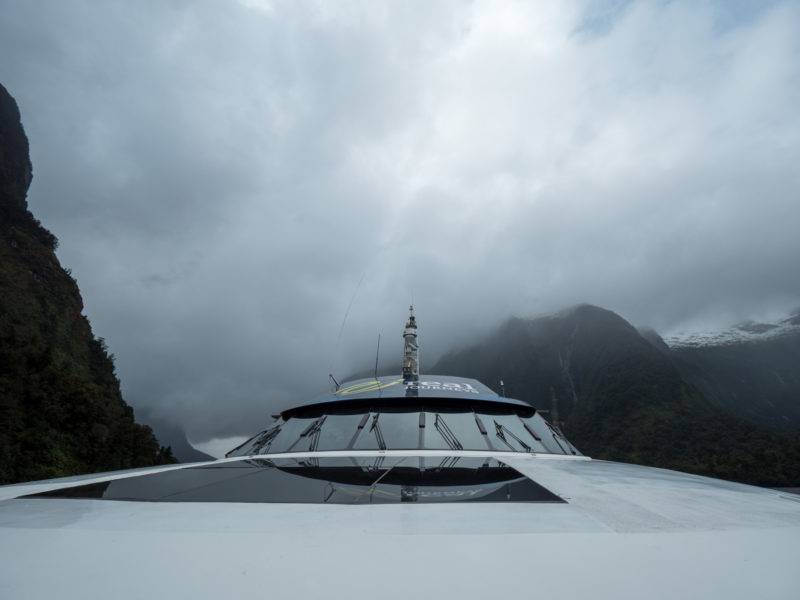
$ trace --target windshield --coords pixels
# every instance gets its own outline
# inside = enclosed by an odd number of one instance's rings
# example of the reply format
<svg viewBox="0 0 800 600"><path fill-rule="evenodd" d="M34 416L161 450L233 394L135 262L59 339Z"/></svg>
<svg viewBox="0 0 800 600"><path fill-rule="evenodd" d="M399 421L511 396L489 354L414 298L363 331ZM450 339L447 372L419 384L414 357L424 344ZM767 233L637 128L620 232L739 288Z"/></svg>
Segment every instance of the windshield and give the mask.
<svg viewBox="0 0 800 600"><path fill-rule="evenodd" d="M474 450L500 452L521 452L559 454L580 454L559 431L538 414L524 415L511 411L493 413L469 410L436 410L420 407L403 411L378 409L350 414L323 414L311 418L295 417L277 420L274 424L229 453L228 456L246 456L295 452L361 450Z"/></svg>

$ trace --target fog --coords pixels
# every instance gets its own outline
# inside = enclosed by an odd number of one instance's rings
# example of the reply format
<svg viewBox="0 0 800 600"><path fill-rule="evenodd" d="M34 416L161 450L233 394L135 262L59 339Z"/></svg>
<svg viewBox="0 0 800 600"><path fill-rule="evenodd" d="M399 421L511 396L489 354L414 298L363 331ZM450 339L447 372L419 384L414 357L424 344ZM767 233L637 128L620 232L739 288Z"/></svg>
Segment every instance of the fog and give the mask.
<svg viewBox="0 0 800 600"><path fill-rule="evenodd" d="M252 433L274 409L327 388L328 372L344 376L373 362L378 332L385 364L400 360L402 324L410 301L418 308L423 370L436 356L487 331L510 315L539 315L579 302L595 303L664 333L689 326L721 327L746 318L771 318L800 304L800 34L800 8L797 3L695 2L380 3L276 2L0 2L0 80L18 100L31 145L34 179L29 195L30 210L60 238L59 258L78 280L93 329L113 351L125 397L137 410L182 424L194 441Z"/></svg>

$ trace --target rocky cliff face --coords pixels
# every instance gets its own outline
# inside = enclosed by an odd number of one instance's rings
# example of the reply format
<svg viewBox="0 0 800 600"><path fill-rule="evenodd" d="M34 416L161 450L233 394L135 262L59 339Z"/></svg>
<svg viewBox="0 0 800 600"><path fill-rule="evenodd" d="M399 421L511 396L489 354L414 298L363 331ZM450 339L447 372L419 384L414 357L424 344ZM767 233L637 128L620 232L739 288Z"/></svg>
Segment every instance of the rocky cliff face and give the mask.
<svg viewBox="0 0 800 600"><path fill-rule="evenodd" d="M444 356L431 371L476 378L497 390L499 379L504 379L506 393L547 411L547 418L559 425L582 452L594 457L665 467L757 484L790 485L800 480L800 440L795 436L777 434L743 420L713 403L683 375L672 358L614 312L585 304L549 317L533 319L512 319L482 343Z"/></svg>
<svg viewBox="0 0 800 600"><path fill-rule="evenodd" d="M150 429L135 422L132 409L123 401L112 361L102 340L94 337L89 322L82 314L83 304L77 284L68 271L62 268L55 254L56 238L39 223L28 210L26 196L32 177L27 141L16 102L0 84L0 483L5 483L96 471L145 466L172 461L170 452L160 447Z"/></svg>

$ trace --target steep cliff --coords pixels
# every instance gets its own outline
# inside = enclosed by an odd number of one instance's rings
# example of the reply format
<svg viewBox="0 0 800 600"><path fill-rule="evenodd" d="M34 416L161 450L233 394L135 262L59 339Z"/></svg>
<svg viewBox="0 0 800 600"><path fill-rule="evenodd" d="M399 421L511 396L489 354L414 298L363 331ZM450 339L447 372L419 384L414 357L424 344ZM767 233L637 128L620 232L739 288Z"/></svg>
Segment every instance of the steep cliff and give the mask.
<svg viewBox="0 0 800 600"><path fill-rule="evenodd" d="M168 449L160 448L150 429L135 422L132 409L123 400L112 360L102 339L95 338L83 312L83 304L77 284L68 271L62 268L55 254L57 239L35 219L28 209L26 196L32 177L27 138L23 129L17 104L4 87L0 84L0 483L5 483L97 471L153 465L173 460Z"/></svg>

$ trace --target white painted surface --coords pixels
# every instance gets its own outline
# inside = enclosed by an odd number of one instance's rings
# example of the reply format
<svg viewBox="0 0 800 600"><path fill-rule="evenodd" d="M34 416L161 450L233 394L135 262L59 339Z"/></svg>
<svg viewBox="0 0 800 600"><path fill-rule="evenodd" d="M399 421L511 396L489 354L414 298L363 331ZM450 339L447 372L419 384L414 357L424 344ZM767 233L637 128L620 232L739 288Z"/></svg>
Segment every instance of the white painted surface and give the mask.
<svg viewBox="0 0 800 600"><path fill-rule="evenodd" d="M656 469L596 461L497 455L566 500L569 504L448 504L345 506L273 504L145 503L95 500L17 499L0 502L0 598L287 598L536 598L644 598L795 599L800 597L800 502L788 494Z"/></svg>

